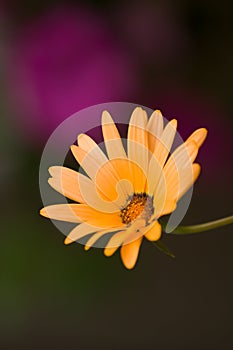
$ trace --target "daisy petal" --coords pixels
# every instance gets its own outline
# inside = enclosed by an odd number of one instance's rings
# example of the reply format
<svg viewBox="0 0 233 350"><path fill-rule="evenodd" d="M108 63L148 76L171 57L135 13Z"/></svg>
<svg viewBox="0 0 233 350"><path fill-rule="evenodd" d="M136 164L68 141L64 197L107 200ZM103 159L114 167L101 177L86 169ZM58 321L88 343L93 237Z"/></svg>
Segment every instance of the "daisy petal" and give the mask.
<svg viewBox="0 0 233 350"><path fill-rule="evenodd" d="M102 130L106 149L109 159L119 158L123 158L123 159L127 158L125 150L123 146L122 141L116 126L110 114L106 111L104 111L102 115Z"/></svg>
<svg viewBox="0 0 233 350"><path fill-rule="evenodd" d="M118 232L112 236L105 248L104 253L107 257L113 255L118 248L119 246L123 245L121 249L126 246L128 246L134 242L142 240L143 234L149 240L154 240L154 241L159 239L161 235L161 227L158 222L154 222L149 225L150 226L145 227L145 226L140 229L141 230L137 232L137 227L138 227L143 224L142 223L141 221L140 223L136 225L137 224L132 225L132 227L127 230Z"/></svg>
<svg viewBox="0 0 233 350"><path fill-rule="evenodd" d="M160 210L160 214L159 216L167 215L171 213L176 209L177 205L177 201L175 200L166 200L161 211Z"/></svg>
<svg viewBox="0 0 233 350"><path fill-rule="evenodd" d="M96 172L96 168L98 169L100 165L104 164L106 162L101 162L101 158L99 159L95 159L90 153L92 152L88 152L84 150L80 147L75 145L71 145L71 150L75 158L80 165L85 171L89 177L93 180L95 179Z"/></svg>
<svg viewBox="0 0 233 350"><path fill-rule="evenodd" d="M115 183L114 185L117 190L117 193L122 195L122 201L124 202L120 202L120 197L117 201L118 204L122 206L125 204L125 200L130 196L132 195L134 191L133 182L133 176L131 171L132 167L132 166L131 162L127 159L120 158L116 159L113 159L109 160L109 162L104 165L97 174L95 180L97 184L102 182L102 175L105 170L105 166L114 168L117 174L117 178ZM103 192L108 193L109 189L108 188L108 183L102 183L101 187ZM138 174L140 171L140 169L138 169ZM105 186L107 187L105 190Z"/></svg>
<svg viewBox="0 0 233 350"><path fill-rule="evenodd" d="M104 250L104 255L108 257L112 256L116 251L119 247L117 246L118 247L106 248Z"/></svg>
<svg viewBox="0 0 233 350"><path fill-rule="evenodd" d="M168 123L165 128L161 136L157 141L155 150L153 154L159 163L162 168L170 152L171 147L173 143L176 132L177 122L174 118L173 120Z"/></svg>
<svg viewBox="0 0 233 350"><path fill-rule="evenodd" d="M133 183L134 193L140 193L147 192L148 190L148 185L146 173L144 172L143 168L138 165L138 163L135 163L132 161L129 162L130 171ZM140 154L140 150L141 146L139 145L138 150Z"/></svg>
<svg viewBox="0 0 233 350"><path fill-rule="evenodd" d="M86 152L85 159L83 158L82 164L80 164L91 178L96 182L96 175L99 170L101 170L102 166L105 166L104 175L101 171L102 176L105 175L108 179L108 185L109 181L113 180L115 189L116 189L116 182L118 179L117 174L115 170L108 161L108 159L98 145L94 141L92 138L84 134L80 134L78 137L78 143L81 149ZM111 195L111 199L114 200L114 199ZM104 193L105 195L105 191L101 191ZM115 193L116 195L116 190Z"/></svg>
<svg viewBox="0 0 233 350"><path fill-rule="evenodd" d="M108 242L104 250L104 255L109 256L113 255L118 248L123 244L126 234L127 236L127 232L125 229L124 231L122 230L113 235Z"/></svg>
<svg viewBox="0 0 233 350"><path fill-rule="evenodd" d="M45 207L41 209L40 214L45 217L56 220L65 221L73 223L78 223L83 222L81 218L77 216L77 212L74 209L72 204L55 204L57 205L52 205Z"/></svg>
<svg viewBox="0 0 233 350"><path fill-rule="evenodd" d="M71 208L80 219L81 221L86 222L91 225L101 228L112 228L125 226L123 225L119 212L113 213L106 213L99 211L96 210L84 204L68 204Z"/></svg>
<svg viewBox="0 0 233 350"><path fill-rule="evenodd" d="M73 200L77 202L84 203L97 210L109 213L119 211L119 207L115 204L103 199L104 195L102 193L102 199L96 191L96 188L92 180L80 173L65 167L59 166L54 166L49 168L49 172L52 177L48 181L51 187L68 198Z"/></svg>
<svg viewBox="0 0 233 350"><path fill-rule="evenodd" d="M151 115L146 127L148 134L148 148L151 153L153 153L155 149L156 145L156 140L160 138L162 138L161 137L163 130L163 118L161 113L159 110L155 110Z"/></svg>
<svg viewBox="0 0 233 350"><path fill-rule="evenodd" d="M80 165L91 178L96 185L99 194L103 199L107 199L112 202L119 202L118 205L122 205L127 200L126 195L121 185L117 186L119 179L118 175L113 167L109 161L106 162L98 158L93 157L92 152L88 152L77 146L71 146L71 150L74 156Z"/></svg>
<svg viewBox="0 0 233 350"><path fill-rule="evenodd" d="M115 234L111 237L106 245L106 252L108 248L116 248L116 249L123 244L127 244L137 239L143 235L142 229L143 230L145 224L145 220L138 219L140 220L135 220L128 229L125 225L124 230L125 231L120 231Z"/></svg>
<svg viewBox="0 0 233 350"><path fill-rule="evenodd" d="M177 199L171 198L170 194L167 189L166 178L165 180L164 174L162 175L160 179L157 189L155 191L153 202L154 209L153 218L158 219L160 216L168 214L175 210L176 206L176 203Z"/></svg>
<svg viewBox="0 0 233 350"><path fill-rule="evenodd" d="M48 217L52 219L70 222L80 223L81 222L88 222L88 224L95 226L99 228L109 228L120 227L124 226L119 215L119 212L115 213L106 213L98 211L84 204L58 204L54 205L48 206L42 209L40 213L43 216Z"/></svg>
<svg viewBox="0 0 233 350"><path fill-rule="evenodd" d="M197 155L198 151L198 147L196 143L194 141L190 140L191 141L187 141L179 146L172 154L169 158L164 168L164 172L168 173L169 176L169 172L172 173L175 169L175 168L179 170L188 166L191 166Z"/></svg>
<svg viewBox="0 0 233 350"><path fill-rule="evenodd" d="M66 245L78 240L86 236L87 235L95 232L98 231L98 228L92 226L86 223L81 223L81 224L75 227L68 235L65 239L64 242Z"/></svg>
<svg viewBox="0 0 233 350"><path fill-rule="evenodd" d="M73 145L71 146L71 150L75 158L80 165L94 182L97 171L105 164L108 163L108 159L97 144L88 136L84 134L78 135L78 140L79 146ZM109 165L109 173L110 179L116 177L116 173L114 169Z"/></svg>
<svg viewBox="0 0 233 350"><path fill-rule="evenodd" d="M201 170L201 166L198 163L194 163L192 166L192 170L191 175L189 170L186 174L185 173L182 177L182 181L180 181L180 185L179 194L178 200L191 188L197 179L199 175Z"/></svg>
<svg viewBox="0 0 233 350"><path fill-rule="evenodd" d="M113 229L109 230L103 230L92 235L88 241L86 242L85 246L85 250L89 250L96 242L98 240L102 237L107 234L112 233L116 231L118 231L118 229Z"/></svg>
<svg viewBox="0 0 233 350"><path fill-rule="evenodd" d="M178 201L188 190L194 183L199 175L200 171L200 165L195 163L183 169L170 173L170 176L166 176L167 190L166 199Z"/></svg>
<svg viewBox="0 0 233 350"><path fill-rule="evenodd" d="M134 110L130 119L128 131L127 145L128 149L128 158L142 169L142 173L147 174L148 162L148 136L146 131L147 119L147 113L141 108L139 107ZM140 182L140 192L145 192L145 179L143 175L139 180L138 178L139 174L135 174L134 178L135 182Z"/></svg>
<svg viewBox="0 0 233 350"><path fill-rule="evenodd" d="M161 172L161 176L160 177L156 188L155 189L153 196L153 201L154 213L153 217L157 218L156 219L162 215L162 212L166 201L167 193L166 180L163 172Z"/></svg>
<svg viewBox="0 0 233 350"><path fill-rule="evenodd" d="M203 128L199 128L201 129L198 129L192 133L186 141L187 142L191 140L196 142L197 146L200 148L203 143L205 140L207 136L207 129Z"/></svg>
<svg viewBox="0 0 233 350"><path fill-rule="evenodd" d="M121 257L123 263L127 269L132 269L135 265L138 257L139 251L141 245L142 239L142 237L141 237L136 240L128 244L122 246L120 251Z"/></svg>
<svg viewBox="0 0 233 350"><path fill-rule="evenodd" d="M145 234L144 236L150 241L156 241L160 239L162 233L162 229L160 223L159 225L158 221L154 221L156 222L153 222L153 226L152 224L149 229Z"/></svg>
<svg viewBox="0 0 233 350"><path fill-rule="evenodd" d="M148 173L147 177L148 185L148 193L151 197L158 185L160 179L163 174L163 170L161 166L156 157L155 157L153 153L152 155L149 162Z"/></svg>
<svg viewBox="0 0 233 350"><path fill-rule="evenodd" d="M75 171L65 167L59 166L54 166L49 168L49 172L52 177L48 181L51 187L66 197L75 201L78 202L85 203L84 199L80 190L78 178L82 175ZM88 182L92 181L86 177L87 182Z"/></svg>
<svg viewBox="0 0 233 350"><path fill-rule="evenodd" d="M195 159L197 155L198 151L198 147L194 141L188 141L183 144L176 149L170 157L164 168L164 173L166 185L167 196L166 198L172 199L176 199L179 197L180 187L184 180L183 178L188 176L192 178L192 163Z"/></svg>
<svg viewBox="0 0 233 350"><path fill-rule="evenodd" d="M121 184L125 191L125 195L129 196L132 195L132 191L133 191L131 178L129 179L129 164L127 164L127 158L126 153L123 146L121 138L115 124L110 115L107 111L104 111L102 115L102 130L104 138L106 150L111 163L116 171L120 179L124 179L130 180L131 184L130 185L126 183L121 183ZM126 167L125 169L122 165L123 162ZM127 177L124 177L125 173ZM114 159L114 165L113 161Z"/></svg>
<svg viewBox="0 0 233 350"><path fill-rule="evenodd" d="M95 182L98 190L100 190L100 197L102 192L109 198L111 198L112 203L114 203L120 207L124 206L127 201L128 197L132 191L132 187L128 186L127 182L122 180L130 180L127 178L122 178L125 173L127 176L127 167L123 170L121 166L116 172L116 168L111 164L115 164L116 167L121 165L119 163L127 163L127 159L115 159L109 161L103 165L99 168L95 178ZM110 177L112 173L113 168L116 174L111 178Z"/></svg>
<svg viewBox="0 0 233 350"><path fill-rule="evenodd" d="M128 197L132 196L134 192L138 192L138 190L139 184L137 187L137 183L135 184L134 178L135 174L138 174L139 179L140 178L144 177L144 181L146 181L146 179L145 175L142 171L141 168L131 161L127 159L128 158L124 159L120 158L122 159L114 159L110 160L111 163L115 170L117 171L120 181L124 180L124 182L122 185Z"/></svg>
<svg viewBox="0 0 233 350"><path fill-rule="evenodd" d="M92 138L85 134L80 134L78 137L78 144L80 148L89 153L101 163L104 163L108 161L108 159L106 156L95 141Z"/></svg>

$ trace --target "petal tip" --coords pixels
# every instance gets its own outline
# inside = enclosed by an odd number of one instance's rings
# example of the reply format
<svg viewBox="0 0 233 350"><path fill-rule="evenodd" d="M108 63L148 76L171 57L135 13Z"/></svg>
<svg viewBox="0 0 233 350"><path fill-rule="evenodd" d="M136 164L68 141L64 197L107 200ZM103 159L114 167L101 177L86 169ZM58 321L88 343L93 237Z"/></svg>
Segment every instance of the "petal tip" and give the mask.
<svg viewBox="0 0 233 350"><path fill-rule="evenodd" d="M143 110L141 106L136 106L138 107L135 107L134 111L143 111Z"/></svg>
<svg viewBox="0 0 233 350"><path fill-rule="evenodd" d="M176 120L178 119L173 119L170 121L170 125L171 125L175 128L177 128L178 121Z"/></svg>
<svg viewBox="0 0 233 350"><path fill-rule="evenodd" d="M162 116L162 114L161 110L157 109L156 108L155 112L160 115Z"/></svg>
<svg viewBox="0 0 233 350"><path fill-rule="evenodd" d="M204 127L202 129L204 133L205 131L206 136L208 133L208 129Z"/></svg>
<svg viewBox="0 0 233 350"><path fill-rule="evenodd" d="M57 166L52 166L48 168L48 171L51 176L52 177L56 177L60 175L61 174L64 167L63 166L55 165Z"/></svg>
<svg viewBox="0 0 233 350"><path fill-rule="evenodd" d="M78 135L77 138L77 142L80 147L82 142L83 137L84 139L87 138L87 135L83 133L82 133Z"/></svg>
<svg viewBox="0 0 233 350"><path fill-rule="evenodd" d="M45 206L44 208L40 209L39 213L41 216L48 217Z"/></svg>
<svg viewBox="0 0 233 350"><path fill-rule="evenodd" d="M201 128L202 134L202 138L200 144L200 146L203 144L208 134L208 130L205 128Z"/></svg>
<svg viewBox="0 0 233 350"><path fill-rule="evenodd" d="M75 158L76 153L79 148L77 145L71 145L70 148L71 151Z"/></svg>
<svg viewBox="0 0 233 350"><path fill-rule="evenodd" d="M54 171L56 167L54 166L52 166L48 168L48 171L51 176L55 175L54 174Z"/></svg>
<svg viewBox="0 0 233 350"><path fill-rule="evenodd" d="M112 248L105 248L103 252L106 257L109 257L113 255L118 248L119 247L115 248L116 247Z"/></svg>
<svg viewBox="0 0 233 350"><path fill-rule="evenodd" d="M131 269L135 268L136 262L132 264L129 264L125 262L122 260L124 267L128 270L133 270Z"/></svg>
<svg viewBox="0 0 233 350"><path fill-rule="evenodd" d="M51 186L53 182L53 179L55 178L51 177L49 178L48 179L48 184Z"/></svg>
<svg viewBox="0 0 233 350"><path fill-rule="evenodd" d="M72 240L67 236L64 241L64 244L67 245L68 245L74 241Z"/></svg>
<svg viewBox="0 0 233 350"><path fill-rule="evenodd" d="M102 125L106 124L110 124L114 123L114 122L112 118L110 113L106 110L105 109L102 113L101 121Z"/></svg>
<svg viewBox="0 0 233 350"><path fill-rule="evenodd" d="M70 148L72 152L79 146L73 145L71 145Z"/></svg>

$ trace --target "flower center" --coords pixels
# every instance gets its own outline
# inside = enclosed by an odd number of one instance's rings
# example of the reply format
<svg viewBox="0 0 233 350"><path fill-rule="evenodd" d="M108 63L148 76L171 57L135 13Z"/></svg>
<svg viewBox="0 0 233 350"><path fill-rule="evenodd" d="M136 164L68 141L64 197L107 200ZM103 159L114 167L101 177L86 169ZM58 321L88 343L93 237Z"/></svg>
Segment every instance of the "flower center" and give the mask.
<svg viewBox="0 0 233 350"><path fill-rule="evenodd" d="M130 201L125 208L121 210L120 216L122 221L124 224L128 224L135 220L136 218L140 216L140 218L145 219L146 223L148 223L149 218L150 218L154 211L152 197L149 196L145 193L138 193L133 195Z"/></svg>

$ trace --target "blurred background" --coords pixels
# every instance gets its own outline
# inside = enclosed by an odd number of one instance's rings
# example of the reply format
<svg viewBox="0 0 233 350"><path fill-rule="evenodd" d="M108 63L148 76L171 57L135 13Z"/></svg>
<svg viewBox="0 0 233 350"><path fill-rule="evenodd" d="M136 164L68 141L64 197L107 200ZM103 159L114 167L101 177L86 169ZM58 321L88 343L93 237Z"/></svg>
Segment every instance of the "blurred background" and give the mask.
<svg viewBox="0 0 233 350"><path fill-rule="evenodd" d="M202 173L194 188L194 195L184 222L192 225L232 214L232 80L233 26L232 9L227 1L216 2L210 1L107 1L102 0L68 1L37 0L7 1L0 2L0 112L1 165L0 170L1 198L0 293L0 349L171 349L233 349L233 283L232 278L233 256L232 252L233 238L232 226L188 237L163 237L164 241L177 256L172 260L158 251L148 242L144 242L136 268L132 271L125 270L118 254L106 259L99 248L84 252L82 245L63 246L63 236L50 222L37 214L42 206L39 192L38 171L42 151L49 135L65 118L83 108L94 104L113 101L125 101L161 109L166 119L177 118L181 135L185 138L195 129L202 126L209 130L208 138L198 157L202 167Z"/></svg>

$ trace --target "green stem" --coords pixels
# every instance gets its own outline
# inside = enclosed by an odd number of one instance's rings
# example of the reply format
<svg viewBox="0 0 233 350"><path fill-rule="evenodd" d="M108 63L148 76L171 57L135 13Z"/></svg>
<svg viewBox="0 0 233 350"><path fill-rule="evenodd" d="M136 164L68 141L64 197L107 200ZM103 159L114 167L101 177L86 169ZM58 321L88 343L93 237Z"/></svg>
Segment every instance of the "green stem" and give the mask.
<svg viewBox="0 0 233 350"><path fill-rule="evenodd" d="M157 240L159 241L153 242L151 243L158 249L167 255L173 258L175 258L175 256L166 245L161 242L161 240Z"/></svg>
<svg viewBox="0 0 233 350"><path fill-rule="evenodd" d="M217 220L209 222L202 224L195 225L189 226L179 226L173 230L170 234L182 235L183 234L192 234L210 230L224 226L228 225L233 223L233 215L231 215L231 216ZM163 229L165 229L166 225L165 223L161 223Z"/></svg>

